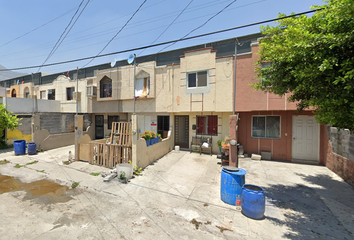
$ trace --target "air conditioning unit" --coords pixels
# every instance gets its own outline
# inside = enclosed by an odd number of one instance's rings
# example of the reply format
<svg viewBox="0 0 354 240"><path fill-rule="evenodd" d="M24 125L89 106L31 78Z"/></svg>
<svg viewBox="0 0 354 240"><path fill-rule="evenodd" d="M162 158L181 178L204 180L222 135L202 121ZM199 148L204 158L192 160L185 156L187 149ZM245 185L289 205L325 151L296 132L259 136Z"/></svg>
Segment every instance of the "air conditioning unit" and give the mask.
<svg viewBox="0 0 354 240"><path fill-rule="evenodd" d="M96 97L97 95L97 87L92 85L93 86L87 86L87 92L86 90L87 96L93 97Z"/></svg>

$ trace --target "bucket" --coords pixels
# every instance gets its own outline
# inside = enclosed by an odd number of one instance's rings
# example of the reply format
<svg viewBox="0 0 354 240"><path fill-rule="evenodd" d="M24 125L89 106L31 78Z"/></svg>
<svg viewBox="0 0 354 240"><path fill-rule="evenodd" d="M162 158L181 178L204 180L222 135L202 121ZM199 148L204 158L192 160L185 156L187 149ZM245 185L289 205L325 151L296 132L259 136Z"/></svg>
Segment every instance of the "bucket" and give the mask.
<svg viewBox="0 0 354 240"><path fill-rule="evenodd" d="M264 190L262 187L254 185L249 184L245 184L242 188L241 203L242 213L246 216L253 219L261 219L264 217L265 207L265 197Z"/></svg>
<svg viewBox="0 0 354 240"><path fill-rule="evenodd" d="M175 152L179 152L180 148L180 146L175 146Z"/></svg>
<svg viewBox="0 0 354 240"><path fill-rule="evenodd" d="M27 146L28 149L27 150L28 154L31 155L37 154L36 153L36 143L32 142L29 142Z"/></svg>
<svg viewBox="0 0 354 240"><path fill-rule="evenodd" d="M15 155L24 155L26 151L25 152L26 146L26 141L24 140L17 140L13 142L14 147Z"/></svg>
<svg viewBox="0 0 354 240"><path fill-rule="evenodd" d="M229 167L225 167L222 169L221 176L221 186L220 190L221 200L226 203L232 205L236 206L237 205L241 205L241 199L242 187L245 183L245 179L246 171L243 169L239 168L235 168L233 169Z"/></svg>
<svg viewBox="0 0 354 240"><path fill-rule="evenodd" d="M128 179L132 178L133 172L133 166L132 164L124 163L122 164L117 164L116 167L118 178L121 176L122 172L125 172L125 176L127 180Z"/></svg>

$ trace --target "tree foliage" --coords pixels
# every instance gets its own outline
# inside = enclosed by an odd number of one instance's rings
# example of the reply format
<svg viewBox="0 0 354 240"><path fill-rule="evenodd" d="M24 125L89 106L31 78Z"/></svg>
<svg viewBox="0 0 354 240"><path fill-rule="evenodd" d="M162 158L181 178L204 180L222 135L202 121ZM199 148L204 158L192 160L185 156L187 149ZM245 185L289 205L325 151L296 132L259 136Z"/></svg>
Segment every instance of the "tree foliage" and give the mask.
<svg viewBox="0 0 354 240"><path fill-rule="evenodd" d="M0 104L0 138L3 137L3 132L5 128L12 130L16 129L19 125L19 121L22 119L17 118L17 116L16 115L12 115L12 112L8 111L4 106L3 104Z"/></svg>
<svg viewBox="0 0 354 240"><path fill-rule="evenodd" d="M262 27L262 33L266 36L260 40L260 56L258 64L269 62L269 67L257 68L257 73L261 81L253 86L257 89L272 92L279 95L290 93L289 101L296 102L299 110L305 109L312 106L316 108L315 112L317 121L323 124L330 124L342 128L347 128L354 130L354 6L354 0L325 0L326 4L322 6L312 6L313 10L322 8L309 17L305 15L279 20L276 26L268 26ZM280 17L286 16L280 13Z"/></svg>

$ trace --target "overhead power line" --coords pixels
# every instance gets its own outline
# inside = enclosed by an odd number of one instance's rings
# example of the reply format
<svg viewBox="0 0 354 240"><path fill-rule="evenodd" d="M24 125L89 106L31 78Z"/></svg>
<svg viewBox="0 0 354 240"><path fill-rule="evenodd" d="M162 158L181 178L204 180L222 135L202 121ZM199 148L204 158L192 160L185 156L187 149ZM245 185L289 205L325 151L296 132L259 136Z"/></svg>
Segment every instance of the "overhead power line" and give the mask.
<svg viewBox="0 0 354 240"><path fill-rule="evenodd" d="M5 46L25 36L41 28L58 19L64 16L70 12L74 10L74 8L57 17L37 27L17 37L1 45L0 46L1 47Z"/></svg>
<svg viewBox="0 0 354 240"><path fill-rule="evenodd" d="M116 37L126 26L133 18L146 2L148 0L144 0L143 2L133 14L128 20L122 27L109 41L98 54L94 57L87 63L81 68L83 68L89 64L98 56L103 52L106 48Z"/></svg>
<svg viewBox="0 0 354 240"><path fill-rule="evenodd" d="M1 55L2 57L9 56L15 56L18 58L9 61L15 61L32 58L28 54L32 52L38 53L39 50L43 49L51 49L54 43L46 42L47 43L42 43L38 46L29 48L21 51L14 52L7 54ZM182 10L170 12L165 14L142 20L131 23L125 29L139 28L140 29L143 25L147 25L156 22L165 22L165 19L169 19L173 15L177 15ZM66 39L62 45L69 45L73 43L78 42L82 43L83 40L91 39L100 37L117 32L116 28L117 29L122 27L117 27L113 29L112 28L98 32L85 35L74 38ZM201 6L188 7L188 9L183 13L189 13L206 8L215 6L220 4L224 2L229 2L230 0L225 1L219 1L211 3L209 2L205 3ZM173 24L179 24L192 21L206 17L210 17L210 14L204 14L206 15L195 16L192 18L185 19L181 21L177 21ZM239 5L235 7L231 7L224 11L224 12L260 3L267 0L258 0L258 1L250 3ZM166 27L168 24L147 30L141 30L132 34L123 36L124 38ZM80 44L80 46L72 49L63 50L62 52L68 52L74 50L78 48L83 48L104 43L107 41L101 41L92 44L86 45ZM105 23L80 31L70 34L70 38L77 34L107 23L106 21ZM155 5L155 4L141 9L140 12L144 9ZM46 56L48 55L46 54L35 57ZM26 57L18 57L21 55L26 55ZM141 56L141 53L137 54ZM125 15L121 17L125 17Z"/></svg>
<svg viewBox="0 0 354 240"><path fill-rule="evenodd" d="M188 36L193 32L199 29L204 26L211 20L222 12L238 0L235 0L233 1L227 5L222 9L211 17L209 19L199 26L195 28L181 38L179 39L182 39ZM165 49L174 45L174 44L178 42L179 41L176 41L171 44L167 46L166 46L159 51L160 52L161 52Z"/></svg>
<svg viewBox="0 0 354 240"><path fill-rule="evenodd" d="M61 35L54 46L49 54L45 60L39 68L37 72L39 72L41 68L41 66L43 66L55 52L59 47L66 37L71 30L72 28L80 17L82 13L83 12L90 1L91 0L88 0L86 4L73 24L71 24L76 15L81 7L81 6L85 0L82 0L76 11L68 24L65 28ZM70 25L71 25L70 29L67 31ZM66 35L63 37L64 33Z"/></svg>
<svg viewBox="0 0 354 240"><path fill-rule="evenodd" d="M171 26L183 13L189 6L194 0L191 0L186 6L177 16L164 30L150 45L153 44L166 32ZM138 55L141 55L144 51L143 49Z"/></svg>
<svg viewBox="0 0 354 240"><path fill-rule="evenodd" d="M134 48L119 51L105 54L99 55L70 60L58 62L42 65L36 65L32 66L20 67L8 69L0 69L0 71L9 71L16 70L29 69L41 67L45 67L70 63L77 62L94 58L103 57L118 54L134 51L160 46L177 42L182 41L208 36L221 33L235 30L244 28L258 25L267 23L298 16L313 13L320 10L322 10L325 8L321 8L313 10L290 15L278 18L275 18L258 22L253 23L239 26L231 28L221 30L207 33L193 36L175 40L159 43L151 45Z"/></svg>

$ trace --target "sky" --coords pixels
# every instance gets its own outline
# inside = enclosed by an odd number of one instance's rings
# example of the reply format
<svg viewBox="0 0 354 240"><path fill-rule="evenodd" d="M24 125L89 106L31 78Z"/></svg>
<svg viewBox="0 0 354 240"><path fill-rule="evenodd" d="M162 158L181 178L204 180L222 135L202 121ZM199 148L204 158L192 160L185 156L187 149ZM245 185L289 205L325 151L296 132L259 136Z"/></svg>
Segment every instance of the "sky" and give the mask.
<svg viewBox="0 0 354 240"><path fill-rule="evenodd" d="M19 0L0 0L0 19L2 32L0 36L0 64L9 69L23 67L40 65L44 63L80 5L82 3L76 16L85 8L61 44L45 63L53 63L98 55L102 50L102 54L110 53L134 48L172 40L180 39L215 15L210 21L189 35L192 36L257 22L275 18L281 13L289 14L308 11L312 5L323 5L322 0L179 0L148 0L143 4L144 0L119 1L115 0L37 0L30 1ZM79 68L108 63L115 59L119 61L127 59L129 55L135 53L137 57L160 52L166 45L147 49L128 52L95 59L91 62L87 60L72 63L40 68L23 69L19 71L29 74L39 71L47 73L58 73ZM162 50L166 51L260 32L260 26L254 26L181 42ZM103 49L108 43L120 30L121 31L103 51ZM132 18L126 26L122 28L132 16ZM228 4L232 4L222 11Z"/></svg>

